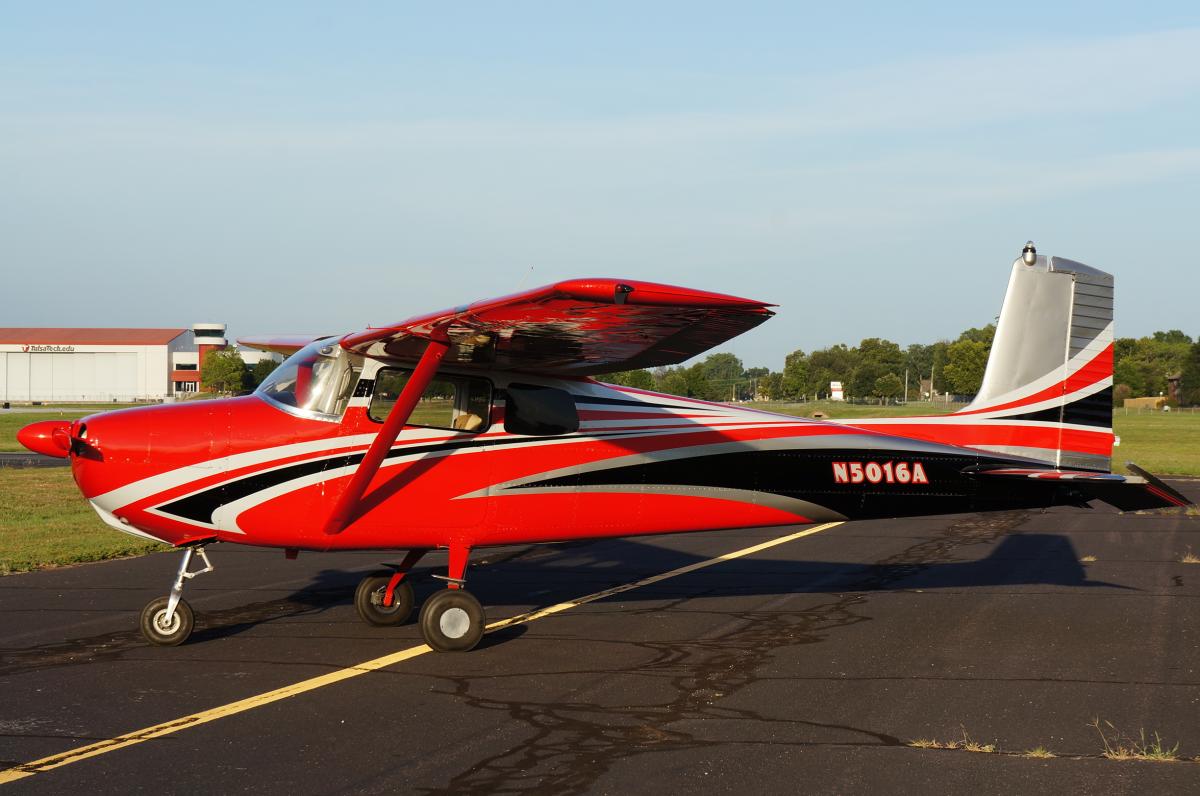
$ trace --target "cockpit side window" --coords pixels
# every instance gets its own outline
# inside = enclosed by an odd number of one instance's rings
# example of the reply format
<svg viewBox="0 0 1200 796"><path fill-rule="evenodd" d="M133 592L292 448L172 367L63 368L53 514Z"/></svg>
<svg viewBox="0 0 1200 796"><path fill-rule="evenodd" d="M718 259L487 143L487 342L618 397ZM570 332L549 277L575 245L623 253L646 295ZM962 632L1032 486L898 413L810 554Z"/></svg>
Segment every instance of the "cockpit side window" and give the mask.
<svg viewBox="0 0 1200 796"><path fill-rule="evenodd" d="M409 420L409 425L473 432L484 431L490 423L491 385L489 381L481 378L439 373L424 391ZM367 415L376 422L384 422L411 375L411 369L385 368L376 373L374 392Z"/></svg>
<svg viewBox="0 0 1200 796"><path fill-rule="evenodd" d="M297 352L271 373L255 393L273 402L324 419L339 420L344 413L362 370L361 360L348 354L337 342L336 338L326 338L314 342Z"/></svg>

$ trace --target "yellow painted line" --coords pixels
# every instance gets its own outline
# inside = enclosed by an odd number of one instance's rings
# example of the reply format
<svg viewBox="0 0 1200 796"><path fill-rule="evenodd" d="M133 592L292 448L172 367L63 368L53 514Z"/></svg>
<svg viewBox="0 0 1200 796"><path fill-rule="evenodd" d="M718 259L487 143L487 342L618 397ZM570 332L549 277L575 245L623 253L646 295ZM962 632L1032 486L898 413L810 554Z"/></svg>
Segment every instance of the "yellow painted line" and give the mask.
<svg viewBox="0 0 1200 796"><path fill-rule="evenodd" d="M397 652L217 707L48 757L18 765L0 773L0 784L8 783L203 724L253 709L394 665L433 651L428 645L421 644ZM836 527L842 522L830 522L630 583L488 624L487 632L530 622L608 597L746 556Z"/></svg>

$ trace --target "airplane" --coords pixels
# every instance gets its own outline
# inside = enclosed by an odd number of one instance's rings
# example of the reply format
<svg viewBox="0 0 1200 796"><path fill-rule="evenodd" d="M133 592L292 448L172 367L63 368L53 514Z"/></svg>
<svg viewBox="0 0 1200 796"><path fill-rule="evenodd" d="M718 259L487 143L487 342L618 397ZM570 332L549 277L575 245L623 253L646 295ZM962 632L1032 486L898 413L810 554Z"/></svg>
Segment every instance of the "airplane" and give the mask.
<svg viewBox="0 0 1200 796"><path fill-rule="evenodd" d="M205 548L215 542L282 548L290 559L302 551L372 550L405 552L401 562L362 578L353 600L360 618L372 626L393 626L407 621L416 603L408 572L431 549L448 549L446 584L424 602L417 621L426 644L440 652L471 650L484 635L484 609L465 588L470 551L490 546L893 517L1107 503L1123 511L1191 505L1186 497L1132 464L1132 475L1112 474L1113 277L1069 259L1039 255L1031 242L1014 262L981 388L968 407L948 415L835 421L806 418L604 384L591 376L685 361L769 320L773 304L728 295L634 280L576 279L338 336L247 338L238 343L289 356L251 395L103 412L77 420L37 422L20 430L19 441L35 452L69 458L76 484L105 523L118 530L175 546L183 551L169 594L145 605L139 627L151 644L173 646L188 640L196 618L183 596L185 582L213 569Z"/></svg>

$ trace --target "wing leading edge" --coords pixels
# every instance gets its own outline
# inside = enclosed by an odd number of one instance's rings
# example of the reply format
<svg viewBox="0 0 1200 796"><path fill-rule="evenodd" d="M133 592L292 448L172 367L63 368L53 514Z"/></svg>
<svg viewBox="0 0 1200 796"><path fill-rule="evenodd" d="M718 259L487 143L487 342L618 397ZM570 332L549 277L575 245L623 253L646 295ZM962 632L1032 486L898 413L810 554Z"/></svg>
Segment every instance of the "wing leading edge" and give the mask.
<svg viewBox="0 0 1200 796"><path fill-rule="evenodd" d="M417 361L431 336L445 334L452 344L445 361L458 364L568 376L581 376L680 363L757 326L774 314L764 302L655 283L609 279L581 279L567 281L500 298L487 300L348 335L340 341L343 348L372 358L405 362Z"/></svg>

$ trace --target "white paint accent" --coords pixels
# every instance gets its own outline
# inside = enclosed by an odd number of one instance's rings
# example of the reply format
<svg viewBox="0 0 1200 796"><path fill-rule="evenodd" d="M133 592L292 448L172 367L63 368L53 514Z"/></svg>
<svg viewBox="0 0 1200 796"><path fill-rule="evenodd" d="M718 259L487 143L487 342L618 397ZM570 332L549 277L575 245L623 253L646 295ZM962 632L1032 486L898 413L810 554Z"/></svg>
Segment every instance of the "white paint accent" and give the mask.
<svg viewBox="0 0 1200 796"><path fill-rule="evenodd" d="M1083 349L1066 363L1064 376L1062 370L1056 369L1037 379L1010 391L985 400L978 398L970 405L962 410L958 414L1001 405L1018 401L1061 383L1080 370L1107 347L1106 343L1098 348L1091 346ZM1110 343L1112 339L1113 327L1111 322L1098 339L1106 337ZM1110 378L1107 384L1112 384ZM1022 406L1021 411L1026 411Z"/></svg>
<svg viewBox="0 0 1200 796"><path fill-rule="evenodd" d="M130 535L147 540L157 542L162 542L162 540L138 529L117 519L112 513L107 511L94 501L89 501L90 504L104 522L111 527L117 530Z"/></svg>

